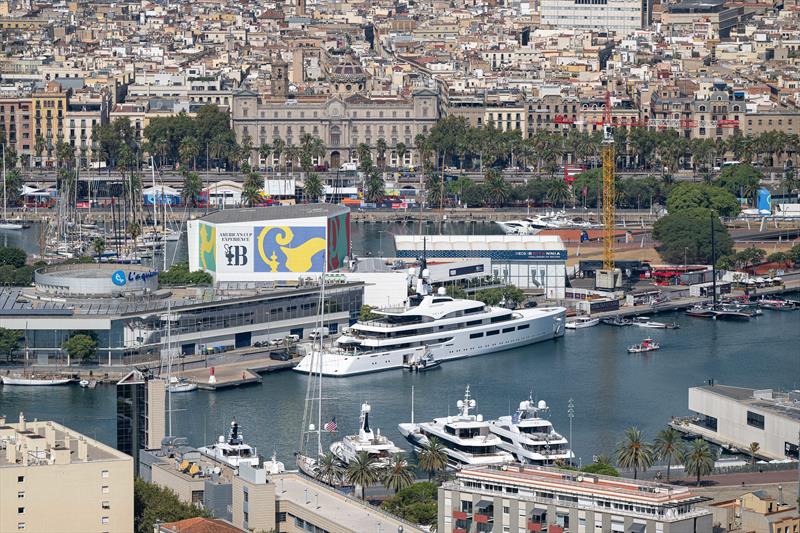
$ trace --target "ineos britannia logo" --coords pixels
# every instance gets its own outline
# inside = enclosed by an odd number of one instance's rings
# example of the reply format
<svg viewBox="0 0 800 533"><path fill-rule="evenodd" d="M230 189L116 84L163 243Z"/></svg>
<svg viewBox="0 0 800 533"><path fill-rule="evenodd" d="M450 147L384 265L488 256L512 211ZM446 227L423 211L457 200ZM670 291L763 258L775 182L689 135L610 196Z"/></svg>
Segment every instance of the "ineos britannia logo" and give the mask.
<svg viewBox="0 0 800 533"><path fill-rule="evenodd" d="M248 261L247 254L247 246L231 245L224 245L225 257L226 257L228 266L242 266L247 265Z"/></svg>

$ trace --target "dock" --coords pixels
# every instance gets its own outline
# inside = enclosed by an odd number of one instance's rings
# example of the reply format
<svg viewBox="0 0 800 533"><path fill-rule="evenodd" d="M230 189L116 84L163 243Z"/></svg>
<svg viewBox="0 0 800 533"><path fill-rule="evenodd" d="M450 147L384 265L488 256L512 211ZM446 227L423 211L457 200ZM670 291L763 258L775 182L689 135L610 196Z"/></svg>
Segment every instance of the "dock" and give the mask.
<svg viewBox="0 0 800 533"><path fill-rule="evenodd" d="M227 388L261 383L262 379L261 374L291 369L298 364L301 358L299 357L286 361L274 360L268 356L257 358L227 363L206 368L191 369L176 373L178 377L186 379L197 384L199 389L214 391ZM213 370L214 382L209 381Z"/></svg>

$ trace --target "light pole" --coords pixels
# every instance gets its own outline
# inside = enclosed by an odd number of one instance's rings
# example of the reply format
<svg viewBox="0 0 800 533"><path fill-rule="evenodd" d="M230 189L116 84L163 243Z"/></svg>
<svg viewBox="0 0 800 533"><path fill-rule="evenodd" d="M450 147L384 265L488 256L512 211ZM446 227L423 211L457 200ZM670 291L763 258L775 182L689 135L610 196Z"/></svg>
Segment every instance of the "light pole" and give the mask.
<svg viewBox="0 0 800 533"><path fill-rule="evenodd" d="M573 441L573 434L572 430L574 414L575 414L574 409L574 402L571 397L568 402L569 431L570 434L569 439L569 444L574 456L574 449L575 449Z"/></svg>
<svg viewBox="0 0 800 533"><path fill-rule="evenodd" d="M687 253L688 247L684 247L684 260L683 265L684 269L686 268L687 264Z"/></svg>

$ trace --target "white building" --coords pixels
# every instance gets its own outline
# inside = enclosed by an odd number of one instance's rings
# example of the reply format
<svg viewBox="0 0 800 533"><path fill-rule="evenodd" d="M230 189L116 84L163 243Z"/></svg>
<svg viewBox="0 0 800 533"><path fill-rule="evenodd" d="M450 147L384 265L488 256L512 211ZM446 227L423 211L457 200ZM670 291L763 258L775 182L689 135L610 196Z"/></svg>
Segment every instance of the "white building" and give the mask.
<svg viewBox="0 0 800 533"><path fill-rule="evenodd" d="M759 444L758 455L773 459L798 458L798 437L800 433L800 391L793 391L789 393L779 393L769 389L760 390L714 384L689 389L688 406L691 411L699 415L699 419L689 426L689 430L714 442L731 445L746 451L754 441Z"/></svg>
<svg viewBox="0 0 800 533"><path fill-rule="evenodd" d="M649 24L652 0L540 0L539 8L542 25L579 30L611 31L624 35L646 28Z"/></svg>
<svg viewBox="0 0 800 533"><path fill-rule="evenodd" d="M395 235L395 243L398 257L406 259L419 258L423 255L423 249L427 260L446 261L461 261L465 259L484 258L491 260L490 271L485 274L493 276L502 282L526 290L540 289L548 299L565 299L565 287L567 251L560 237L556 235L539 236L499 235L435 235L429 236Z"/></svg>

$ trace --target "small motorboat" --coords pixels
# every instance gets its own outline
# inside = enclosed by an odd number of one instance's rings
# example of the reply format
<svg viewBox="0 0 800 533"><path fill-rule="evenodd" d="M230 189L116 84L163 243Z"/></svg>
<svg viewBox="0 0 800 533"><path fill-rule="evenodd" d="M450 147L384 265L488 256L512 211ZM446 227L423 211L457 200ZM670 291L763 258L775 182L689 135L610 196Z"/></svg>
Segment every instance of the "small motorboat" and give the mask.
<svg viewBox="0 0 800 533"><path fill-rule="evenodd" d="M572 321L567 322L564 327L568 329L580 329L595 326L600 323L600 319L583 316L581 316Z"/></svg>
<svg viewBox="0 0 800 533"><path fill-rule="evenodd" d="M23 224L14 222L7 220L3 220L5 221L0 221L0 230L23 230Z"/></svg>
<svg viewBox="0 0 800 533"><path fill-rule="evenodd" d="M789 301L777 298L763 298L758 301L758 306L764 309L774 310L779 311L792 311L798 308L794 301Z"/></svg>
<svg viewBox="0 0 800 533"><path fill-rule="evenodd" d="M628 353L641 353L653 351L660 349L660 345L650 338L645 338L641 343L631 346L627 348Z"/></svg>
<svg viewBox="0 0 800 533"><path fill-rule="evenodd" d="M685 311L685 315L689 316L701 318L714 318L716 313L712 308L704 306L693 306Z"/></svg>
<svg viewBox="0 0 800 533"><path fill-rule="evenodd" d="M638 316L633 318L633 325L646 328L663 329L667 329L667 324L660 322L652 321L650 317L642 316Z"/></svg>
<svg viewBox="0 0 800 533"><path fill-rule="evenodd" d="M85 379L81 379L79 382L79 386L82 388L94 389L97 385L97 381L93 379L89 380Z"/></svg>
<svg viewBox="0 0 800 533"><path fill-rule="evenodd" d="M195 390L199 387L196 383L192 382L185 378L178 378L173 375L170 379L169 390L170 393L177 393L190 392Z"/></svg>
<svg viewBox="0 0 800 533"><path fill-rule="evenodd" d="M680 325L676 322L672 322L670 323L666 323L665 325L666 329L680 329Z"/></svg>
<svg viewBox="0 0 800 533"><path fill-rule="evenodd" d="M441 362L434 358L430 350L426 347L425 351L418 357L412 359L407 366L408 369L413 372L423 372L436 369L441 367Z"/></svg>
<svg viewBox="0 0 800 533"><path fill-rule="evenodd" d="M619 316L616 316L612 318L606 318L602 320L602 324L619 327L630 326L632 323L632 321Z"/></svg>

